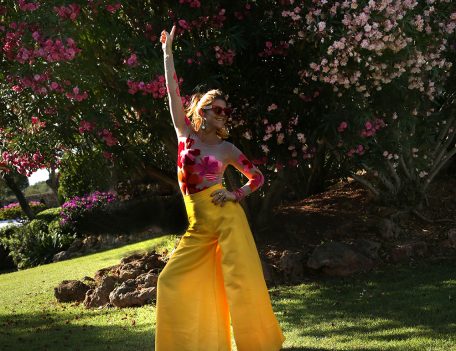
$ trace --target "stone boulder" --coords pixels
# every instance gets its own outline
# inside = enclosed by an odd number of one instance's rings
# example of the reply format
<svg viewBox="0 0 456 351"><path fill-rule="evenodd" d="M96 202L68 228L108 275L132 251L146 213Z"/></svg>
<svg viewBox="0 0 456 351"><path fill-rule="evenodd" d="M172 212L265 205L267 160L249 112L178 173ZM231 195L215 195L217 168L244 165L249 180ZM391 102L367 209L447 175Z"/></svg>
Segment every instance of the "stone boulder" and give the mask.
<svg viewBox="0 0 456 351"><path fill-rule="evenodd" d="M396 238L399 236L400 232L400 228L394 221L385 218L381 220L378 226L378 230L381 237L385 239L389 239Z"/></svg>
<svg viewBox="0 0 456 351"><path fill-rule="evenodd" d="M351 246L352 248L361 253L367 257L372 259L374 260L378 260L379 258L379 250L381 247L381 243L371 240L362 238L354 241Z"/></svg>
<svg viewBox="0 0 456 351"><path fill-rule="evenodd" d="M355 273L368 271L372 269L374 265L374 262L363 254L353 249L350 245L333 241L317 246L311 254L307 262L308 267L315 270L320 270L325 274L332 276L347 276Z"/></svg>
<svg viewBox="0 0 456 351"><path fill-rule="evenodd" d="M116 284L118 280L115 276L107 275L102 278L101 283L98 287L89 290L86 294L83 303L86 308L90 308L103 306L109 303L109 296L110 292L114 289Z"/></svg>
<svg viewBox="0 0 456 351"><path fill-rule="evenodd" d="M153 299L156 299L156 286L148 287L138 287L137 281L134 279L128 279L119 286L114 289L109 295L109 299L111 304L117 307L124 307L141 306L145 304L151 303Z"/></svg>
<svg viewBox="0 0 456 351"><path fill-rule="evenodd" d="M304 274L305 260L304 261L305 254L302 252L293 252L289 250L284 250L281 255L278 263L278 267L282 274L285 281L287 282L296 283L300 282L304 278Z"/></svg>
<svg viewBox="0 0 456 351"><path fill-rule="evenodd" d="M450 247L455 248L456 248L456 228L453 228L449 230L447 234L447 239Z"/></svg>
<svg viewBox="0 0 456 351"><path fill-rule="evenodd" d="M79 281L71 281L72 283L65 286L64 282L59 285L59 291L63 291L57 297L69 295L72 289L77 290L71 292L74 296L71 301L78 301L82 302L86 308L92 308L108 306L126 307L131 306L140 306L156 299L156 288L159 274L166 264L165 258L153 251L154 252L143 254L136 254L123 258L120 264L101 269L96 272L94 278L84 277L84 280L89 281L89 286ZM80 290L81 286L85 286L84 290Z"/></svg>
<svg viewBox="0 0 456 351"><path fill-rule="evenodd" d="M56 262L66 260L71 258L72 257L73 257L71 253L68 251L61 251L57 253L53 256L52 262Z"/></svg>
<svg viewBox="0 0 456 351"><path fill-rule="evenodd" d="M54 288L54 295L59 302L64 302L83 301L85 297L86 292L90 290L90 286L89 286L78 280L63 280L58 286Z"/></svg>
<svg viewBox="0 0 456 351"><path fill-rule="evenodd" d="M418 241L416 242L411 242L398 245L391 250L390 255L390 261L395 263L407 260L408 259L418 257L425 257L428 253L429 249L427 244L423 241Z"/></svg>

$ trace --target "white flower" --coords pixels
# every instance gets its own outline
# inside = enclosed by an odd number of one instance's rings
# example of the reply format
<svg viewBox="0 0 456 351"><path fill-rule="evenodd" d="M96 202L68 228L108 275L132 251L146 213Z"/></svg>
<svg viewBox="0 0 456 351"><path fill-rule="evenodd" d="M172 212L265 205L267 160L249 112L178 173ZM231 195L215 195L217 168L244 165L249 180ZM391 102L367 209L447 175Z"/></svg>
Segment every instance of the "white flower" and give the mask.
<svg viewBox="0 0 456 351"><path fill-rule="evenodd" d="M306 139L304 134L302 133L297 133L297 137L299 141L299 142L304 143L306 142Z"/></svg>
<svg viewBox="0 0 456 351"><path fill-rule="evenodd" d="M269 106L268 105L267 111L269 112L273 110L276 110L278 106L274 103L272 104Z"/></svg>
<svg viewBox="0 0 456 351"><path fill-rule="evenodd" d="M249 139L247 140L251 140L252 136L250 131L247 131L243 133L244 138Z"/></svg>
<svg viewBox="0 0 456 351"><path fill-rule="evenodd" d="M320 32L324 30L326 27L326 23L323 21L322 21L318 23L318 29Z"/></svg>

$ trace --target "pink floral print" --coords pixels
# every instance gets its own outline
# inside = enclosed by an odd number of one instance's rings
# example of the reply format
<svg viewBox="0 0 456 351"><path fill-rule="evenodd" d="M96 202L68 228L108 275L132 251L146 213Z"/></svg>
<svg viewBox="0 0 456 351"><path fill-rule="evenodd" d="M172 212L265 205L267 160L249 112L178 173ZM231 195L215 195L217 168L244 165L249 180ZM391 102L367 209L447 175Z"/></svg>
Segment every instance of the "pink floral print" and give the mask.
<svg viewBox="0 0 456 351"><path fill-rule="evenodd" d="M188 136L183 136L179 137L178 147L177 168L179 187L184 195L196 193L222 181L225 168L229 164L235 167L249 179L245 185L238 189L234 189L233 193L238 201L259 188L264 182L264 178L261 172L238 148L231 143L227 142L212 145L203 143L195 133L189 127Z"/></svg>

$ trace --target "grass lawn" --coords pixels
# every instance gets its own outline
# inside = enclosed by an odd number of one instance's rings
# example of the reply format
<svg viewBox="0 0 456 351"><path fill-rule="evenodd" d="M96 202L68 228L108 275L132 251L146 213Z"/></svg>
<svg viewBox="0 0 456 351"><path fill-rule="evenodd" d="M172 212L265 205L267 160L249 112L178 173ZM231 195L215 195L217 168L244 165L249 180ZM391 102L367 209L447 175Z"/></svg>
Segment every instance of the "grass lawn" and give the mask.
<svg viewBox="0 0 456 351"><path fill-rule="evenodd" d="M427 264L423 263L415 267L401 266L392 266L370 274L347 279L327 279L316 282L270 289L273 306L286 337L283 350L429 350L456 351L456 271L454 263ZM173 247L176 236L165 236L115 249L17 272L0 275L0 350L153 350L154 340L155 312L154 306L148 305L140 308L87 310L81 306L69 303L57 303L52 290L64 279L80 279L86 276L93 276L96 270L119 263L120 258L133 252L154 248Z"/></svg>

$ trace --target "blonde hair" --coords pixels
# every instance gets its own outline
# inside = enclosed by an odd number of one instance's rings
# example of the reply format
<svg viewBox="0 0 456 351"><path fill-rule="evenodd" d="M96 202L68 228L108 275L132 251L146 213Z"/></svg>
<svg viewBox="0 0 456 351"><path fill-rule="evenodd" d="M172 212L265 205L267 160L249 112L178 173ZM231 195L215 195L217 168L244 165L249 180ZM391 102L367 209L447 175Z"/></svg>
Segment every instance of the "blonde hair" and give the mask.
<svg viewBox="0 0 456 351"><path fill-rule="evenodd" d="M196 131L199 130L202 124L203 120L202 116L199 115L200 110L204 107L212 104L213 101L219 99L226 101L225 97L221 90L217 89L212 89L204 94L200 93L196 93L192 95L190 104L185 108L185 112L187 116L191 121L193 127ZM223 139L225 139L229 137L228 129L225 127L216 131L217 135Z"/></svg>

